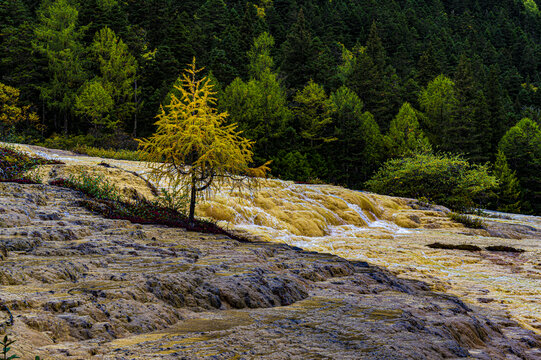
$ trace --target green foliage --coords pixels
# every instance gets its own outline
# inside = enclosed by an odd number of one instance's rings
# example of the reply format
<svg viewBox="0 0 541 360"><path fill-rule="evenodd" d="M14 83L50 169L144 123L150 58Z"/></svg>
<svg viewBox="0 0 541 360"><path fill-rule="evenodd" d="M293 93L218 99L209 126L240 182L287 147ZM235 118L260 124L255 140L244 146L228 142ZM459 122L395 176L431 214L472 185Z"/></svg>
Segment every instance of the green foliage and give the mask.
<svg viewBox="0 0 541 360"><path fill-rule="evenodd" d="M260 80L266 73L274 68L274 61L271 55L271 50L274 48L275 42L274 38L266 32L264 32L254 40L253 45L247 54L249 62L249 74L254 79Z"/></svg>
<svg viewBox="0 0 541 360"><path fill-rule="evenodd" d="M262 33L255 41L253 46L249 53L251 63L250 67L253 78L246 82L237 77L225 90L219 106L227 111L230 116L230 123L237 123L242 134L255 142L254 149L254 161L263 162L277 155L281 150L286 149L288 144L292 144L292 139L286 137L286 132L291 123L293 116L292 111L288 108L286 92L279 82L277 74L269 67L273 60L268 58L270 51L269 47L274 43L267 33Z"/></svg>
<svg viewBox="0 0 541 360"><path fill-rule="evenodd" d="M425 136L419 125L418 116L416 111L410 104L406 102L402 106L398 114L391 122L389 132L385 139L387 149L389 157L398 157L410 155L414 153L431 152L431 146L428 140Z"/></svg>
<svg viewBox="0 0 541 360"><path fill-rule="evenodd" d="M365 185L372 191L383 194L415 198L426 197L432 202L450 207L455 210L465 210L476 207L482 202L493 196L498 184L497 179L489 173L487 166L471 164L459 156L424 154L414 154L413 156L400 159L393 159L386 162Z"/></svg>
<svg viewBox="0 0 541 360"><path fill-rule="evenodd" d="M141 224L157 224L179 228L185 228L194 231L206 233L223 234L235 239L241 239L220 228L216 224L209 221L196 220L190 221L181 209L182 205L178 198L171 198L171 193L164 192L157 200L153 201L138 197L129 202L123 201L120 196L116 187L103 177L85 173L66 179L57 179L51 184L80 191L89 196L90 200L81 200L81 205L94 212L111 219L122 219Z"/></svg>
<svg viewBox="0 0 541 360"><path fill-rule="evenodd" d="M89 118L96 129L115 129L119 122L112 120L109 115L114 106L114 102L111 95L110 91L104 88L100 80L94 80L84 84L82 87L81 94L76 96L75 105L76 113L86 116Z"/></svg>
<svg viewBox="0 0 541 360"><path fill-rule="evenodd" d="M48 70L50 78L49 82L40 86L41 96L48 106L64 116L64 133L68 132L68 117L72 111L75 100L75 94L80 84L85 80L86 76L83 65L83 48L81 41L84 29L78 28L78 10L66 0L56 0L49 3L44 3L43 7L39 12L39 22L35 29L35 40L32 44L35 50L46 58L48 63Z"/></svg>
<svg viewBox="0 0 541 360"><path fill-rule="evenodd" d="M142 156L138 151L134 151L122 149L108 149L93 147L85 145L77 145L69 149L75 152L94 157L107 158L112 159L123 160L138 161L142 160Z"/></svg>
<svg viewBox="0 0 541 360"><path fill-rule="evenodd" d="M497 178L499 182L499 186L496 201L495 208L500 211L505 212L519 213L521 208L521 189L516 175L516 171L512 171L507 164L507 159L504 153L500 149L497 153L494 170L494 174Z"/></svg>
<svg viewBox="0 0 541 360"><path fill-rule="evenodd" d="M287 180L307 181L312 178L313 178L314 174L307 156L296 150L295 151L289 152L282 156L280 156L274 161L273 165L278 169L280 178Z"/></svg>
<svg viewBox="0 0 541 360"><path fill-rule="evenodd" d="M309 79L314 77L315 72L313 66L317 55L314 49L312 35L307 26L302 7L298 13L296 22L292 27L285 41L282 46L282 62L280 66L281 70L288 74L286 81L289 85L300 87L304 86Z"/></svg>
<svg viewBox="0 0 541 360"><path fill-rule="evenodd" d="M170 210L185 214L187 208L189 204L189 199L187 194L177 194L167 189L160 189L160 194L156 203L158 205Z"/></svg>
<svg viewBox="0 0 541 360"><path fill-rule="evenodd" d="M396 79L395 69L391 66L388 66L386 53L375 22L373 22L370 31L366 47L362 47L357 49L350 74L346 81L346 85L352 90L364 101L365 109L371 112L374 116L379 126L383 130L387 130L392 117L396 112L395 105L402 103L397 99L398 85L394 83Z"/></svg>
<svg viewBox="0 0 541 360"><path fill-rule="evenodd" d="M434 80L430 81L426 88L421 91L419 98L419 103L426 116L426 127L428 131L429 138L431 143L439 145L441 149L449 151L453 150L449 142L450 130L450 126L453 122L458 108L458 101L456 93L455 84L451 79L443 75L439 75Z"/></svg>
<svg viewBox="0 0 541 360"><path fill-rule="evenodd" d="M344 183L350 186L359 187L377 169L383 156L383 137L372 114L363 111L363 103L357 95L347 87L343 86L330 95L330 100L333 104L333 111L332 115L334 126L334 136L337 140L328 144L328 149L331 158L339 160L329 163L331 177L334 183Z"/></svg>
<svg viewBox="0 0 541 360"><path fill-rule="evenodd" d="M334 141L336 139L328 135L332 122L333 103L328 98L324 90L321 86L310 80L304 88L295 95L294 100L297 104L293 110L297 119L301 137L309 141L311 150L315 148L315 143Z"/></svg>
<svg viewBox="0 0 541 360"><path fill-rule="evenodd" d="M498 147L507 159L510 168L515 171L519 182L523 189L524 199L523 207L526 209L531 206L530 210L537 214L541 214L541 130L538 124L527 118L525 118L520 121L505 134L501 140Z"/></svg>
<svg viewBox="0 0 541 360"><path fill-rule="evenodd" d="M114 106L111 108L107 108L107 113L112 111L113 121L108 121L107 127L117 126L117 122L125 124L135 110L134 95L134 83L138 64L134 57L129 52L128 47L110 28L106 27L97 32L91 47L92 52L99 65L100 77L96 82L102 84L103 91L100 93L102 100L96 103L101 105L114 100ZM108 94L111 98L109 101Z"/></svg>
<svg viewBox="0 0 541 360"><path fill-rule="evenodd" d="M14 354L10 355L8 353L10 352L11 348L10 346L15 342L14 340L10 340L8 336L6 334L1 342L0 340L0 346L2 346L2 359L5 360L19 359L20 357Z"/></svg>
<svg viewBox="0 0 541 360"><path fill-rule="evenodd" d="M492 129L489 123L489 110L483 90L477 76L479 74L474 74L474 65L470 59L464 55L462 55L456 69L455 80L458 103L458 107L447 130L447 151L460 151L469 159L476 162L486 162L490 157L490 142L492 139Z"/></svg>
<svg viewBox="0 0 541 360"><path fill-rule="evenodd" d="M36 141L60 132L76 134L93 133L98 139L93 146L118 148L131 143L122 141L115 144L110 135L121 137L123 132L147 136L154 131L153 120L182 67L196 55L227 92L218 96L220 110L230 112L229 122L236 122L245 137L257 141L253 148L255 163L275 158L274 174L279 175L281 165L288 174L283 157L296 151L306 157L311 171L324 180L359 187L388 156L377 132L388 132L402 104L407 102L425 113L416 112L419 127L436 150L463 154L469 160L479 163L496 160L497 145L504 134L522 117L539 120L541 98L539 69L541 53L538 1L435 1L378 2L341 0L325 1L303 0L258 1L192 0L181 1L55 0L40 1L0 0L0 82L20 90L18 106L38 115L47 129L28 126L26 120L4 128L4 138L10 141ZM344 84L363 103L359 110L322 116L320 103L301 104L293 100L312 78L331 99ZM333 121L315 132L319 138L337 138L332 143L306 139L313 134L292 114L295 107L302 107L321 121L329 118ZM540 185L516 166L506 152L511 170L516 170L526 201L532 199ZM394 136L388 133L387 146L393 156L402 152L404 136L393 130Z"/></svg>
<svg viewBox="0 0 541 360"><path fill-rule="evenodd" d="M70 175L65 181L64 186L78 190L95 199L119 201L121 200L121 196L119 190L115 184L111 182L102 175L94 175L84 172L77 175Z"/></svg>
<svg viewBox="0 0 541 360"><path fill-rule="evenodd" d="M477 229L481 229L485 228L485 225L481 218L473 217L468 215L452 212L451 211L448 215L449 218L456 222L462 223L464 225L469 228Z"/></svg>
<svg viewBox="0 0 541 360"><path fill-rule="evenodd" d="M537 15L538 17L540 14L540 12L536 3L534 0L523 0L523 3L525 8L527 12L535 16Z"/></svg>
<svg viewBox="0 0 541 360"><path fill-rule="evenodd" d="M30 110L30 106L24 106L20 104L19 97L20 93L18 89L0 83L0 138L4 138L8 130L15 129L16 126L23 124L32 127L40 127L39 122L39 118L36 113L35 113Z"/></svg>
<svg viewBox="0 0 541 360"><path fill-rule="evenodd" d="M96 143L96 139L93 135L89 134L85 135L66 135L52 134L52 136L46 139L41 142L37 143L37 145L49 148L56 149L70 150L75 149L82 146L87 147L92 147Z"/></svg>

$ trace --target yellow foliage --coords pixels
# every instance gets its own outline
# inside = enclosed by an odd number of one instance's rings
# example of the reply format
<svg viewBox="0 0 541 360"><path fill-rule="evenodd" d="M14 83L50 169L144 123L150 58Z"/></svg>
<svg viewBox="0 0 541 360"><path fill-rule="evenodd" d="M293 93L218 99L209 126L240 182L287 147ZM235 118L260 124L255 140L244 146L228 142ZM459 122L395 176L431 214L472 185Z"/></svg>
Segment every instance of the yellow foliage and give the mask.
<svg viewBox="0 0 541 360"><path fill-rule="evenodd" d="M19 99L20 91L17 89L4 84L0 83L0 122L3 127L10 127L22 122L26 121L34 126L36 126L39 121L38 115L30 110L30 106L19 106Z"/></svg>
<svg viewBox="0 0 541 360"><path fill-rule="evenodd" d="M255 177L264 177L269 169L267 163L257 168L249 168L253 155L252 149L253 141L242 137L236 129L236 124L226 124L227 112L219 113L215 107L216 97L209 79L205 77L199 79L198 74L204 69L196 69L195 57L179 80L181 86L175 86L181 96L171 95L171 102L161 109L156 121L157 131L150 138L139 140L143 156L151 163L151 178L158 183L167 186L171 189L173 196L190 196L190 218L192 222L196 198L204 198L211 194L211 190L227 185L233 189L245 186L250 187L257 182Z"/></svg>

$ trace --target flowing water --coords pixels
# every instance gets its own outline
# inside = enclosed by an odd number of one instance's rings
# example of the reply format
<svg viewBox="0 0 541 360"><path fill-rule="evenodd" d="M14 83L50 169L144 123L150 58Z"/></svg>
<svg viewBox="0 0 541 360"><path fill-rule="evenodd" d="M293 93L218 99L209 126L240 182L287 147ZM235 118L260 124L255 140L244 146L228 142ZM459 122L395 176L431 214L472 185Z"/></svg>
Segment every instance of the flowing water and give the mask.
<svg viewBox="0 0 541 360"><path fill-rule="evenodd" d="M453 222L442 212L437 209L425 210L413 210L411 200L384 196L325 185L304 185L278 180L265 180L257 193L232 193L225 191L218 193L212 201L200 204L197 208L197 215L214 219L222 226L267 241L287 243L307 250L330 253L352 260L360 260L383 266L401 276L420 280L428 283L436 290L450 292L473 304L506 311L514 318L536 332L541 333L541 239L532 236L520 239L509 239L490 237L486 231L466 229L461 225ZM454 250L431 249L425 246L435 242L454 244L473 244L481 247L503 245L524 249L525 253L493 252L485 251L473 252ZM541 230L541 217L491 213L491 220L508 225L524 225ZM67 164L94 165L103 159L52 153L46 150L39 150L42 155L63 159ZM106 159L107 162L127 170L145 173L144 163ZM31 152L39 152L34 149L24 148Z"/></svg>
<svg viewBox="0 0 541 360"><path fill-rule="evenodd" d="M199 215L219 220L220 225L247 232L267 241L282 242L308 250L330 253L352 260L360 260L383 266L404 277L419 279L428 283L435 289L455 294L473 304L501 309L508 312L527 327L541 331L541 238L507 239L491 237L483 230L470 230L448 220L445 214L437 211L417 210L412 209L407 199L394 198L350 190L338 187L317 185L302 185L282 181L270 180L265 182L261 190L251 196L238 194L220 193L214 200L198 206ZM425 246L435 242L454 244L471 244L483 247L501 245L524 249L525 253L493 252L486 251L474 252L455 250L432 249ZM510 224L522 224L541 229L541 218L537 217L505 214L505 218L495 218L490 220Z"/></svg>

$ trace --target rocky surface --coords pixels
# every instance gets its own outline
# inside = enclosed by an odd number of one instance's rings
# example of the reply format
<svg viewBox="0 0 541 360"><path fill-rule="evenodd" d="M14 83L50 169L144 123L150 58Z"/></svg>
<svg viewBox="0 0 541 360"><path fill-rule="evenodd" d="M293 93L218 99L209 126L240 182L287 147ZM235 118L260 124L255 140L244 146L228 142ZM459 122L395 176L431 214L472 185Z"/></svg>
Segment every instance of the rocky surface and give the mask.
<svg viewBox="0 0 541 360"><path fill-rule="evenodd" d="M124 221L103 219L78 206L83 196L71 190L42 185L23 185L3 183L0 189L0 326L17 340L13 350L27 360L37 353L46 359L201 359L329 359L437 359L441 358L530 359L541 358L541 339L504 315L465 304L455 297L432 291L423 282L400 279L383 269L364 262L350 262L332 255L307 252L282 244L241 242L222 236L207 235L157 226L137 225Z"/></svg>

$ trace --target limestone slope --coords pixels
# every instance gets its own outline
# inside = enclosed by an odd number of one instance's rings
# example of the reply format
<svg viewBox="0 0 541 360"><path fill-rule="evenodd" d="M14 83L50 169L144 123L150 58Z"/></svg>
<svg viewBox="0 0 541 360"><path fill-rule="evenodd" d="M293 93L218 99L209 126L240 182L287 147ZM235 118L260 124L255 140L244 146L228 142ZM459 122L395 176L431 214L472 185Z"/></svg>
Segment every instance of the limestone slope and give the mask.
<svg viewBox="0 0 541 360"><path fill-rule="evenodd" d="M211 359L300 359L313 358L360 359L429 359L466 357L484 359L534 359L540 357L540 339L502 314L467 305L455 297L431 291L425 283L397 278L386 270L363 262L351 262L332 255L308 252L282 244L247 242L156 226L142 226L123 221L103 219L77 206L84 196L74 191L43 185L0 184L0 246L5 250L0 263L1 324L17 341L14 351L29 360L34 353L48 359L165 359L170 358Z"/></svg>

